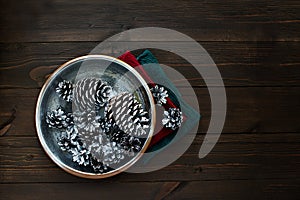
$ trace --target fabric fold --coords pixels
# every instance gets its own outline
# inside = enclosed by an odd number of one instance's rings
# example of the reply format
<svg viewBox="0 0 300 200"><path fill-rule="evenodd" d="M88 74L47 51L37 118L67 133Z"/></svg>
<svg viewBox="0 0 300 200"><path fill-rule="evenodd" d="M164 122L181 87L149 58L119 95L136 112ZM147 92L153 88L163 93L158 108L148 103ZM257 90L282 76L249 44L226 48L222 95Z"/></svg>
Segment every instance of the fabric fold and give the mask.
<svg viewBox="0 0 300 200"><path fill-rule="evenodd" d="M128 51L118 58L131 66L138 71L148 84L151 87L155 86L158 83L170 91L169 96L167 99L167 103L164 105L164 109L181 107L180 108L184 116L184 120L182 126L178 130L174 130L166 128L161 129L157 134L153 136L150 144L146 152L152 152L158 153L170 144L171 141L176 141L190 132L200 119L200 114L196 111L183 100L181 94L171 81L167 76L159 64L157 58L148 50L146 50L137 57L135 57L132 53ZM152 158L149 155L144 161L145 163Z"/></svg>

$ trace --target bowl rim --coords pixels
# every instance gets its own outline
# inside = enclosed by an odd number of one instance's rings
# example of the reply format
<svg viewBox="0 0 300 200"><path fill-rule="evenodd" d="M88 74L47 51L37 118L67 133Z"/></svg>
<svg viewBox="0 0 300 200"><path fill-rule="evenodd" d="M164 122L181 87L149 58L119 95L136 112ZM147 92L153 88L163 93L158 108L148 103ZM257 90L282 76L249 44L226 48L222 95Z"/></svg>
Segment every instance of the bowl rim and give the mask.
<svg viewBox="0 0 300 200"><path fill-rule="evenodd" d="M38 137L41 144L43 148L46 153L51 159L56 164L65 171L73 175L84 178L94 179L98 179L110 177L123 172L130 167L139 160L146 150L150 143L152 138L155 127L156 121L156 112L154 100L152 97L151 91L143 77L132 67L130 65L119 59L111 56L103 55L84 55L86 56L81 56L70 60L59 66L47 79L43 85L38 97L36 105L35 114L35 125ZM40 125L41 119L40 115L41 109L41 104L46 90L49 86L49 83L64 69L74 63L83 60L87 59L103 59L109 61L114 62L124 67L130 71L140 82L144 88L147 94L148 99L150 103L151 115L151 123L149 133L146 141L141 151L133 158L128 162L118 168L103 174L99 174L87 172L83 172L75 169L65 164L59 159L53 153L49 148L42 134L41 123Z"/></svg>

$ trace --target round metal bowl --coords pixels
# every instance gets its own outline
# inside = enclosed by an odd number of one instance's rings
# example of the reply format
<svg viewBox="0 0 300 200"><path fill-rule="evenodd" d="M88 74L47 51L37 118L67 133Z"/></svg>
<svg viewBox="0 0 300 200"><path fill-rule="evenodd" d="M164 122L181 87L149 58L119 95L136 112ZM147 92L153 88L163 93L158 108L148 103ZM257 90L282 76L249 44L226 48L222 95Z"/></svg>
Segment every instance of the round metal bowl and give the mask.
<svg viewBox="0 0 300 200"><path fill-rule="evenodd" d="M43 86L39 95L36 107L36 113L35 117L37 134L41 144L48 156L59 166L64 170L72 174L80 177L96 179L112 176L124 171L131 166L142 156L150 142L155 126L155 105L151 93L145 81L131 66L120 60L109 56L99 55L89 55L76 58L60 66L48 79ZM134 94L135 98L140 102L143 108L148 112L150 121L149 128L147 131L146 137L144 137L141 150L132 157L121 162L105 173L96 173L89 167L79 165L71 160L72 158L69 153L61 150L57 143L57 138L61 131L52 128L48 126L45 119L47 112L56 109L59 105L66 106L67 102L63 101L57 94L55 90L59 82L63 80L68 80L74 82L88 77L89 78L98 78L105 81L112 86L112 95L117 95L123 92L128 92Z"/></svg>

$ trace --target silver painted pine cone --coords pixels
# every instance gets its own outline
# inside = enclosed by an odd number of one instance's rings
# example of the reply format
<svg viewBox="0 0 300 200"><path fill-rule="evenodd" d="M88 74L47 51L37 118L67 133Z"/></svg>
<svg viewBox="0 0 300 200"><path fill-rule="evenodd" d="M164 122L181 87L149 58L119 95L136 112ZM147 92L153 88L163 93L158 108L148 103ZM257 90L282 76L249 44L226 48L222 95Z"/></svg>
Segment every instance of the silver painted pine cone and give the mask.
<svg viewBox="0 0 300 200"><path fill-rule="evenodd" d="M157 85L153 86L155 87L150 88L150 90L152 93L152 95L154 99L156 104L162 106L160 105L166 104L168 95L167 90L165 90L165 88L161 86L161 87Z"/></svg>
<svg viewBox="0 0 300 200"><path fill-rule="evenodd" d="M46 123L47 123L49 127L57 128L59 129L66 128L71 125L73 124L73 115L70 113L66 113L63 107L60 106L55 110L51 112L47 112L46 119Z"/></svg>
<svg viewBox="0 0 300 200"><path fill-rule="evenodd" d="M83 111L87 109L90 109L95 110L96 107L102 107L107 101L111 92L111 87L107 85L107 83L99 79L93 78L88 78L80 80L76 84L74 90L74 95L73 100L76 107L79 111Z"/></svg>
<svg viewBox="0 0 300 200"><path fill-rule="evenodd" d="M64 130L58 138L58 144L63 151L67 151L71 149L72 148L76 148L78 144L78 136L77 138L78 133L77 129L74 129L74 127L68 127L65 132Z"/></svg>
<svg viewBox="0 0 300 200"><path fill-rule="evenodd" d="M97 130L95 129L99 128L100 125L98 121L97 120L97 115L96 111L89 109L87 109L83 111L78 111L78 110L73 113L74 119L74 124L78 129L91 132L96 132Z"/></svg>
<svg viewBox="0 0 300 200"><path fill-rule="evenodd" d="M73 92L73 85L70 81L64 80L60 82L59 83L56 88L56 91L60 97L64 99L65 101L70 102L71 102L73 97L72 98Z"/></svg>
<svg viewBox="0 0 300 200"><path fill-rule="evenodd" d="M148 112L143 109L141 104L135 99L133 94L129 93L122 93L114 97L109 100L105 113L106 119L107 122L111 122L115 125L119 127L119 129L130 135L136 136L140 136L146 134L145 129L149 128L149 119Z"/></svg>
<svg viewBox="0 0 300 200"><path fill-rule="evenodd" d="M162 123L165 127L170 128L173 130L175 130L181 126L183 120L182 113L179 108L170 108L166 111L164 111L164 118L162 119Z"/></svg>
<svg viewBox="0 0 300 200"><path fill-rule="evenodd" d="M122 160L124 159L124 155L123 150L116 142L112 142L106 137L108 136L99 134L96 138L95 136L94 139L87 147L93 159L104 164L108 166L114 164L118 163Z"/></svg>

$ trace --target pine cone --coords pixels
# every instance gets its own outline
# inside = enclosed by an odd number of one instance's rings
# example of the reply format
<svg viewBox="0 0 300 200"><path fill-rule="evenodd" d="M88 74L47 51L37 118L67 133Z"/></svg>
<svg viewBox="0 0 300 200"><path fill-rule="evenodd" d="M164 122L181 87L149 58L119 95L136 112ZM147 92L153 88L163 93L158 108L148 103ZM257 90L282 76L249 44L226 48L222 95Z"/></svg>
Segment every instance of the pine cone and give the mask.
<svg viewBox="0 0 300 200"><path fill-rule="evenodd" d="M68 127L72 126L71 127L74 125L74 117L72 113L68 113L67 115L67 119L66 117L65 122L66 122Z"/></svg>
<svg viewBox="0 0 300 200"><path fill-rule="evenodd" d="M111 131L109 135L110 136L110 140L119 144L121 144L124 139L124 138L129 137L129 135L122 131L117 128L116 128L112 130Z"/></svg>
<svg viewBox="0 0 300 200"><path fill-rule="evenodd" d="M66 128L71 125L73 125L73 115L70 113L66 113L64 109L60 106L55 110L51 112L47 112L46 118L46 122L50 128L51 127L52 127L60 129L62 128Z"/></svg>
<svg viewBox="0 0 300 200"><path fill-rule="evenodd" d="M114 122L113 118L108 118L108 108L107 104L104 106L103 113L98 114L98 118L97 118L101 128L104 132L108 134L108 133L112 131L111 130L116 128L115 122Z"/></svg>
<svg viewBox="0 0 300 200"><path fill-rule="evenodd" d="M104 156L103 163L109 165L109 166L113 164L119 163L120 161L124 159L124 150L115 142L109 142L108 144L104 146L104 151L103 149Z"/></svg>
<svg viewBox="0 0 300 200"><path fill-rule="evenodd" d="M92 132L86 131L82 129L78 129L78 137L82 145L83 146L90 150L90 147L91 145L99 140L98 138L101 133L96 132Z"/></svg>
<svg viewBox="0 0 300 200"><path fill-rule="evenodd" d="M150 89L152 93L152 95L156 104L162 106L160 105L166 104L167 100L166 99L168 96L167 89L166 91L164 87L158 87L160 86L156 85Z"/></svg>
<svg viewBox="0 0 300 200"><path fill-rule="evenodd" d="M110 142L106 136L99 135L98 140L93 141L89 146L89 150L91 154L92 158L99 162L103 163L103 164L108 166L113 164L118 163L123 159L124 159L124 154L122 148L115 142Z"/></svg>
<svg viewBox="0 0 300 200"><path fill-rule="evenodd" d="M67 131L62 132L60 136L58 138L58 144L63 151L67 151L71 149L72 148L76 148L78 144L78 136L77 138L78 133L77 129L74 128L76 127L69 127L65 130Z"/></svg>
<svg viewBox="0 0 300 200"><path fill-rule="evenodd" d="M99 142L99 137L103 137L101 135L105 133L100 128L100 123L95 119L97 119L96 112L91 110L85 110L87 111L80 112L78 111L74 112L74 124L77 128L79 132L78 136L82 142L84 146L90 150L90 148L95 142Z"/></svg>
<svg viewBox="0 0 300 200"><path fill-rule="evenodd" d="M98 161L92 158L91 157L90 163L96 173L100 173L100 174L104 173L108 171L108 166L102 163L103 162L98 162Z"/></svg>
<svg viewBox="0 0 300 200"><path fill-rule="evenodd" d="M124 153L128 155L129 156L133 156L135 152L139 152L141 149L143 144L142 143L139 138L131 136L123 131L119 129L119 127L114 124L110 127L109 132L106 132L106 133L108 137L111 142L115 142L116 144L120 144L123 150L124 148Z"/></svg>
<svg viewBox="0 0 300 200"><path fill-rule="evenodd" d="M134 98L133 94L127 93L123 93L114 97L109 100L108 105L105 112L106 121L110 123L119 127L119 129L130 135L140 136L146 134L145 129L149 128L149 120L148 113L143 109L141 104Z"/></svg>
<svg viewBox="0 0 300 200"><path fill-rule="evenodd" d="M97 107L103 107L104 105L107 101L111 92L111 87L107 85L107 83L98 79L94 78L91 79L87 78L81 80L76 83L74 91L74 100L75 106L80 110L78 111L83 111L88 109L93 110Z"/></svg>
<svg viewBox="0 0 300 200"><path fill-rule="evenodd" d="M62 80L64 81L59 82L58 86L56 87L56 91L60 97L61 97L68 102L71 102L72 101L73 85L70 81Z"/></svg>
<svg viewBox="0 0 300 200"><path fill-rule="evenodd" d="M164 111L164 118L162 119L162 123L165 127L170 128L173 130L175 130L180 127L183 120L182 113L179 108L170 108L166 111Z"/></svg>
<svg viewBox="0 0 300 200"><path fill-rule="evenodd" d="M100 118L98 121L102 130L106 133L109 133L113 127L113 123L108 122L107 123L106 118Z"/></svg>
<svg viewBox="0 0 300 200"><path fill-rule="evenodd" d="M73 161L79 163L77 164L86 166L90 165L90 152L84 147L78 143L76 147L77 148L71 148L70 151L71 152L73 157Z"/></svg>
<svg viewBox="0 0 300 200"><path fill-rule="evenodd" d="M100 125L97 119L98 118L97 113L96 111L89 109L79 112L81 111L77 111L79 110L75 111L73 115L74 117L74 123L78 128L81 132L82 130L84 131L95 132L99 130L96 130Z"/></svg>
<svg viewBox="0 0 300 200"><path fill-rule="evenodd" d="M127 154L127 155L132 156L134 156L134 153L140 152L142 148L142 143L139 138L131 136L127 136L129 137L123 137L121 140L121 145L124 149Z"/></svg>

